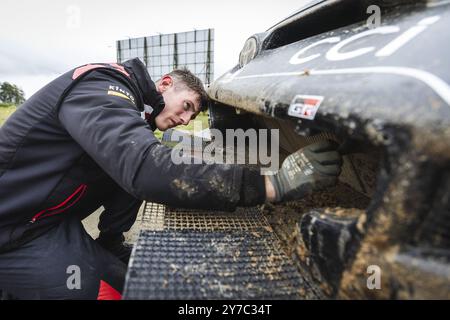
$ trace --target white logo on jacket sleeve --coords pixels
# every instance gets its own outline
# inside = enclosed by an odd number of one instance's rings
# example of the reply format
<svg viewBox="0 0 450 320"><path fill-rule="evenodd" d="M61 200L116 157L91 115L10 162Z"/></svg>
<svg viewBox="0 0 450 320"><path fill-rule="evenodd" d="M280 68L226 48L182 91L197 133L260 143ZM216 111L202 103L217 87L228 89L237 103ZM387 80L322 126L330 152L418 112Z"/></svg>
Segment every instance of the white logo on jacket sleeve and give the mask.
<svg viewBox="0 0 450 320"><path fill-rule="evenodd" d="M135 104L135 100L134 96L129 93L128 91L123 89L118 86L114 85L109 85L107 94L110 95L118 96L131 101L134 105Z"/></svg>

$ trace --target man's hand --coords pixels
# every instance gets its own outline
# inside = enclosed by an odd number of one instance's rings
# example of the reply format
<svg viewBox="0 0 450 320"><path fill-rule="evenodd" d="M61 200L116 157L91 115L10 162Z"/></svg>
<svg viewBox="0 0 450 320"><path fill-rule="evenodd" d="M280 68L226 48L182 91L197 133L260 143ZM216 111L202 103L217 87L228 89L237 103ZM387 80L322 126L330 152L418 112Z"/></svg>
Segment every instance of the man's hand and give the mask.
<svg viewBox="0 0 450 320"><path fill-rule="evenodd" d="M340 155L336 150L336 144L331 141L322 141L303 148L288 156L284 161L278 173L272 176L266 176L266 188L267 200L274 202L288 201L302 198L306 195L319 190L335 185L338 177L341 171L342 159Z"/></svg>

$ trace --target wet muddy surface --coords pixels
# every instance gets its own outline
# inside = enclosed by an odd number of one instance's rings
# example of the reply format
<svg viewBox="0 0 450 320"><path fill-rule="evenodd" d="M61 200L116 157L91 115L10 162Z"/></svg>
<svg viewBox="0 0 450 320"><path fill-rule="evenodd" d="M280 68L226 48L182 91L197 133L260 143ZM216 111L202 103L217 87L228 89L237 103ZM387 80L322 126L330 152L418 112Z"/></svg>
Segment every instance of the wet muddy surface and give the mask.
<svg viewBox="0 0 450 320"><path fill-rule="evenodd" d="M296 228L298 223L303 215L311 210L319 208L323 208L325 214L346 217L353 216L359 216L362 210L368 206L370 199L362 194L355 191L346 184L340 183L336 186L327 190L310 195L301 200L278 205L270 204L265 204L263 208L263 212L270 224L284 244L286 252L290 254L293 250L292 244L296 235Z"/></svg>
<svg viewBox="0 0 450 320"><path fill-rule="evenodd" d="M307 289L324 298L332 295L333 291L329 283L321 276L317 266L311 257L311 253L305 244L302 234L300 232L300 223L304 215L312 211L320 213L319 217L323 219L329 217L341 219L355 219L362 230L366 218L364 209L369 205L370 199L366 196L356 191L349 186L343 183L339 183L338 185L325 191L315 193L301 200L278 205L266 204L263 207L263 212L274 232L280 240L282 248L285 252L294 262L301 273L309 280L311 287Z"/></svg>

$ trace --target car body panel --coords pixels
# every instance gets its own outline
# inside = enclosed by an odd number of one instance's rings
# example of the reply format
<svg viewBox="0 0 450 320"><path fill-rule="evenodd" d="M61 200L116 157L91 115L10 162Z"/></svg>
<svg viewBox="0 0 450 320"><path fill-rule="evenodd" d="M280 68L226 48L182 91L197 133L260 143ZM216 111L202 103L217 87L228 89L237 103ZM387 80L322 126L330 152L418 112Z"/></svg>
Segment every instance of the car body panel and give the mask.
<svg viewBox="0 0 450 320"><path fill-rule="evenodd" d="M254 36L259 45L256 56L244 66L238 65L211 84L208 93L214 105L229 110L240 110L242 114L281 132L280 143L289 152L320 139L332 139L352 147L339 149L344 154L344 168L339 180L354 190L341 194L343 199L350 193L354 203L349 204L338 198L331 206L309 199L300 202L291 215L286 215L286 207L273 210L272 226L299 260L299 267L311 282L311 288L330 298L402 298L407 299L450 298L450 60L450 1L433 1L413 3L393 1L394 5L383 8L380 27L371 29L365 18L335 28L299 39L291 43L277 42L280 29L292 32L307 19L315 25L314 19L324 18L323 12L332 13L337 6L358 1L318 1L311 7L307 7L264 32ZM380 288L372 288L369 284L373 270L381 272ZM355 203L360 196L369 197L368 205ZM225 123L231 126L240 119L225 112L232 120Z"/></svg>
<svg viewBox="0 0 450 320"><path fill-rule="evenodd" d="M331 117L340 117L348 120L349 129L356 131L354 126L363 125L375 119L379 123L400 125L415 128L420 135L426 135L436 144L437 152L449 151L450 139L442 140L442 135L450 138L450 71L448 33L450 29L450 13L449 6L430 6L410 6L408 14L399 16L403 7L384 16L382 22L383 34L368 28L364 22L328 32L275 49L263 51L252 61L241 69L235 68L214 82L209 91L212 98L226 104L255 113L274 117L289 118L288 111L296 95L307 95L322 96L323 100L314 120L302 119L306 126L313 120L316 126L334 121ZM337 52L346 54L362 49L369 52L343 60L329 60L338 56L330 52L334 45L365 32L374 32L349 43ZM399 42L413 32L418 34L387 56L376 56L393 41ZM339 42L318 44L297 57L298 51L329 38L339 39ZM300 58L311 57L316 57L310 61L299 63Z"/></svg>

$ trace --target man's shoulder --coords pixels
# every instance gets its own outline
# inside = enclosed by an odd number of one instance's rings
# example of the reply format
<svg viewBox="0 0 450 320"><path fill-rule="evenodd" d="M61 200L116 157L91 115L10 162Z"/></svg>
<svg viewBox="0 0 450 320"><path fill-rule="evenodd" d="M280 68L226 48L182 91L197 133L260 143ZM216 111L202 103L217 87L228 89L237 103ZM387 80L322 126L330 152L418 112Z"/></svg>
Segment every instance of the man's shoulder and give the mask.
<svg viewBox="0 0 450 320"><path fill-rule="evenodd" d="M142 103L140 93L136 87L132 82L132 80L114 70L103 68L99 68L94 70L93 70L77 83L71 91L69 96L80 95L92 96L92 99L102 99L122 102L126 101L139 108Z"/></svg>

